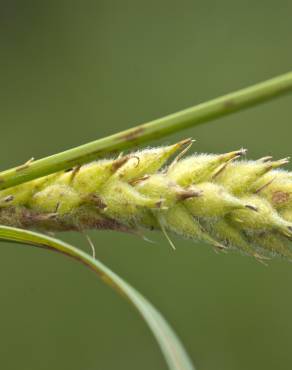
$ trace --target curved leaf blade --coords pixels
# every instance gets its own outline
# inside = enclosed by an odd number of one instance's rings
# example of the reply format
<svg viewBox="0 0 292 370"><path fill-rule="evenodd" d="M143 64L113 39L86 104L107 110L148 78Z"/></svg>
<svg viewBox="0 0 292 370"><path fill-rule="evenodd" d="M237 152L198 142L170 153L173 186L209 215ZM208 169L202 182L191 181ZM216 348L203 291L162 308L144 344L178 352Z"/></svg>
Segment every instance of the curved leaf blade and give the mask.
<svg viewBox="0 0 292 370"><path fill-rule="evenodd" d="M109 285L126 298L135 307L146 322L151 330L158 343L170 370L195 370L190 359L180 341L172 329L166 321L153 305L146 300L143 296L126 282L102 263L84 252L62 241L45 235L30 231L0 225L0 240L35 246L47 249L61 253L71 257L81 262L94 271L100 276L103 281Z"/></svg>

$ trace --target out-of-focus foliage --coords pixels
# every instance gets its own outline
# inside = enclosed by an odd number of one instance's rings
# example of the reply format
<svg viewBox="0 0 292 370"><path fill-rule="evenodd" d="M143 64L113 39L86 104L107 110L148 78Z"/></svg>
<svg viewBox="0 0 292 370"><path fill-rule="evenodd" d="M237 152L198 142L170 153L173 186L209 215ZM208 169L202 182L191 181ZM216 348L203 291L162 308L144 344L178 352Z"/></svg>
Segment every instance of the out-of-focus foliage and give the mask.
<svg viewBox="0 0 292 370"><path fill-rule="evenodd" d="M0 14L1 64L1 126L1 170L19 164L34 156L38 158L95 139L271 77L291 69L291 20L292 4L288 1L218 2L170 1L80 2L75 1L25 2L2 1ZM146 295L165 315L177 330L200 370L290 369L292 360L290 345L292 338L291 310L292 306L291 288L292 274L291 264L281 261L270 262L268 268L248 258L231 254L219 256L202 243L195 246L189 241L176 240L177 252L171 251L166 241L159 234L150 236L159 243L153 245L133 236L104 232L92 232L98 257ZM28 368L32 370L63 369L165 369L162 358L145 326L124 302L79 265L47 252L1 244L1 307L0 364L4 369ZM287 97L184 133L197 139L194 149L200 152L226 152L238 147L248 147L251 159L271 153L277 159L291 154L291 99ZM73 234L62 238L88 248L81 236ZM168 142L182 139L176 135Z"/></svg>

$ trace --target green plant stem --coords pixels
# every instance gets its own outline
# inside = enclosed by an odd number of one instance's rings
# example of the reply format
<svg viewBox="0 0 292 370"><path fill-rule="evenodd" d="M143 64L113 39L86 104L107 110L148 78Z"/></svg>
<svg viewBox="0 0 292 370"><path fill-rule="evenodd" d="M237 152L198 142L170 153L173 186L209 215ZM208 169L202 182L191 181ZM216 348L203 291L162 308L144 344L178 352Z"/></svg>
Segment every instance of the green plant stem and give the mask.
<svg viewBox="0 0 292 370"><path fill-rule="evenodd" d="M245 108L250 107L277 97L292 91L292 72L285 74L269 80L229 94L167 116L106 137L92 142L15 168L4 171L0 173L0 189L4 189L40 177L62 170L86 163L105 155L106 153L118 151L135 146L141 143L166 136L172 133L236 112Z"/></svg>
<svg viewBox="0 0 292 370"><path fill-rule="evenodd" d="M188 356L181 343L169 325L157 310L138 292L116 274L99 261L93 258L84 252L62 241L35 232L2 226L0 224L0 240L13 242L30 245L55 251L70 257L82 263L98 274L103 281L114 289L128 300L138 311L148 325L155 337L159 345L170 370L195 370Z"/></svg>

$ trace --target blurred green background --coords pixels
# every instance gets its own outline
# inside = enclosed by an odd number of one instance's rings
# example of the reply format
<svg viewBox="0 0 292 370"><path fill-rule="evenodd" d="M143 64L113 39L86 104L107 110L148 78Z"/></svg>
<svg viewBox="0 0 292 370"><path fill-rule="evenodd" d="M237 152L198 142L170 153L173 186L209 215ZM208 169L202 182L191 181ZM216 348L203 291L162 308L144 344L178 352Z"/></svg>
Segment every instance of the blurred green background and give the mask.
<svg viewBox="0 0 292 370"><path fill-rule="evenodd" d="M20 164L32 157L39 158L136 125L290 70L292 65L291 30L292 2L287 0L220 1L133 1L27 1L1 0L0 5L0 92L1 96L0 123L1 132L0 169ZM217 255L209 246L173 238L177 247L175 254L162 235L156 233L149 235L158 243L150 244L133 236L109 232L90 232L99 258L143 293L166 317L182 339L198 370L225 370L292 369L292 265L286 261L274 260L266 268L254 260L237 254ZM98 370L166 370L164 360L149 331L134 309L81 265L64 257L46 251L1 243L0 252L0 368L7 370ZM292 97L288 96L264 105L189 130L163 140L165 144L190 136L196 139L193 151L222 152L247 146L251 158L272 154L277 158L292 154ZM83 237L74 233L59 236L86 250L90 249Z"/></svg>

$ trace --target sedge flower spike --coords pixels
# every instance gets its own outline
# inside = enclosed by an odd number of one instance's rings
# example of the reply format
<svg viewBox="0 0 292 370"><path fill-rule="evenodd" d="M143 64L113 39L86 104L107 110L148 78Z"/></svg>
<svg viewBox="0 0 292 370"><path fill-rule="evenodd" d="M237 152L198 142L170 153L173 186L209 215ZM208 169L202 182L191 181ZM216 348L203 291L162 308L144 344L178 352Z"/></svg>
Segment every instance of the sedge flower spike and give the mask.
<svg viewBox="0 0 292 370"><path fill-rule="evenodd" d="M273 161L271 157L265 157L255 161L248 161L241 158L247 152L243 149L224 154L194 154L187 157L183 156L193 141L188 139L173 145L147 149L110 159L99 160L80 167L46 176L20 185L0 191L0 224L28 229L35 229L45 232L94 229L108 229L141 234L141 229L162 230L169 239L168 233L173 233L188 238L205 242L220 250L236 249L259 259L277 255L292 259L292 251L289 244L292 239L292 173L279 169L283 165L288 163L288 159ZM174 160L169 160L176 152L180 152Z"/></svg>

